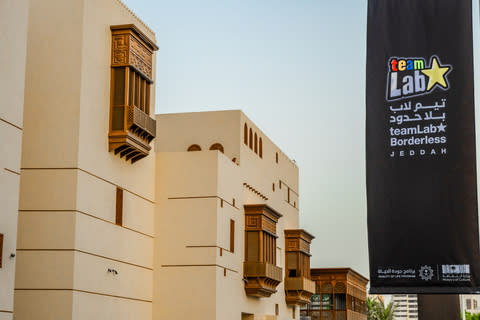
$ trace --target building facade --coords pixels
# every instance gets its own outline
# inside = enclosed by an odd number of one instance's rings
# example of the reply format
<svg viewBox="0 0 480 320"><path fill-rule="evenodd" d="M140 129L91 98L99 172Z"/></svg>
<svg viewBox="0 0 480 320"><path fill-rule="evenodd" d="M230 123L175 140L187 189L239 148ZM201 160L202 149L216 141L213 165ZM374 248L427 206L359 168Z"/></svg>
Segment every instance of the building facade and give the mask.
<svg viewBox="0 0 480 320"><path fill-rule="evenodd" d="M154 88L150 85L154 77L155 34L118 0L31 0L29 9L28 40L26 64L24 119L18 228L17 261L15 278L14 313L16 319L152 319L155 186L155 158L153 153L133 165L111 149L117 128L110 118L118 119L119 113L116 109L121 84L120 73L134 76L137 97L142 96L147 80L151 90L149 99L153 106ZM132 127L128 135L128 141L146 141L148 137ZM139 110L135 115L151 118L152 111L140 111L141 102L135 101L131 103Z"/></svg>
<svg viewBox="0 0 480 320"><path fill-rule="evenodd" d="M367 320L367 308L366 304L367 298L367 287L368 280L357 272L349 268L324 268L322 269L311 269L311 277L316 285L315 295L311 297L311 302L301 308L301 313L302 319L309 320Z"/></svg>
<svg viewBox="0 0 480 320"><path fill-rule="evenodd" d="M310 243L315 237L299 227L298 167L241 111L154 115L155 52L157 47L154 33L119 0L39 0L23 1L3 0L0 5L0 17L11 23L13 38L4 39L14 45L0 64L2 72L20 74L10 79L2 78L2 90L15 93L8 108L0 107L1 146L9 156L2 160L2 203L7 204L8 214L0 217L1 262L0 271L0 320L101 319L207 319L291 320L300 318L300 306L309 302L315 291L315 284L310 275Z"/></svg>
<svg viewBox="0 0 480 320"><path fill-rule="evenodd" d="M2 46L0 53L0 95L2 99L0 106L0 152L2 156L0 160L0 201L2 208L0 215L0 320L11 320L13 316L14 287L16 263L17 231L20 172L23 120L24 94L27 42L28 8L28 1L0 0L0 24L2 28L0 39Z"/></svg>
<svg viewBox="0 0 480 320"><path fill-rule="evenodd" d="M418 304L417 295L413 294L396 294L392 296L392 301L395 307L394 316L395 320L418 320Z"/></svg>
<svg viewBox="0 0 480 320"><path fill-rule="evenodd" d="M461 303L463 300L463 310L472 314L479 314L480 312L480 295L462 295L461 298Z"/></svg>
<svg viewBox="0 0 480 320"><path fill-rule="evenodd" d="M268 138L265 134L240 111L157 115L157 134L155 149L157 156L157 186L156 232L155 291L159 304L154 308L159 319L184 319L197 317L200 309L206 319L235 319L242 315L242 319L298 319L299 305L308 301L313 292L314 286L309 273L309 246L313 236L298 228L299 211L298 206L298 168ZM186 297L179 288L161 285L172 282L188 285L189 291ZM190 304L190 308L184 308L186 301Z"/></svg>

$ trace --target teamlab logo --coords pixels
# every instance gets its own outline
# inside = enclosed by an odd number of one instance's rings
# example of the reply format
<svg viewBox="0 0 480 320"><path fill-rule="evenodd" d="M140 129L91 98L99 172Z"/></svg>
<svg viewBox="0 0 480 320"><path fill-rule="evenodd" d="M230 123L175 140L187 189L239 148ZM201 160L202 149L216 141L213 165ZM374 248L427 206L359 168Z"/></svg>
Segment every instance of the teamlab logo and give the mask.
<svg viewBox="0 0 480 320"><path fill-rule="evenodd" d="M436 88L446 91L450 89L449 81L447 77L453 68L451 65L442 64L437 56L433 55L430 59L428 66L425 58L405 58L393 57L389 59L388 67L387 88L386 97L387 101L393 101L409 97L426 95L432 93Z"/></svg>

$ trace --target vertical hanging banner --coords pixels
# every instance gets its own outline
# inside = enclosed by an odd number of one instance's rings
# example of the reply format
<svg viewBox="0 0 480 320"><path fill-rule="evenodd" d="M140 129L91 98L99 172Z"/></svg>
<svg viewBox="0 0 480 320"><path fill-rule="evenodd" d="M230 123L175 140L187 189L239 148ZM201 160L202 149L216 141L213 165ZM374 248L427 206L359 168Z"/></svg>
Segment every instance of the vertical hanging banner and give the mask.
<svg viewBox="0 0 480 320"><path fill-rule="evenodd" d="M367 202L368 206L368 229L371 293L471 293L480 291L480 260L477 205L474 109L472 22L472 0L368 0L366 116Z"/></svg>

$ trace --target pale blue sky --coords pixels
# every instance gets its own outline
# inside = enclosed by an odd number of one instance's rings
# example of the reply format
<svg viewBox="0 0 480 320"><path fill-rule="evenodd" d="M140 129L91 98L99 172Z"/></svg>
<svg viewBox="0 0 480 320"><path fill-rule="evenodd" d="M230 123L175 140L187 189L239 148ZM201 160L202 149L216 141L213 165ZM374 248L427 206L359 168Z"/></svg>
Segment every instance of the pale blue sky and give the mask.
<svg viewBox="0 0 480 320"><path fill-rule="evenodd" d="M313 245L312 267L351 267L368 277L368 261L366 219L364 124L365 120L365 56L367 0L170 0L123 0L127 5L155 31L159 48L157 54L156 113L165 113L233 109L242 109L290 158L295 159L300 168L300 194L301 226L316 236ZM478 23L478 5L474 4L475 27Z"/></svg>

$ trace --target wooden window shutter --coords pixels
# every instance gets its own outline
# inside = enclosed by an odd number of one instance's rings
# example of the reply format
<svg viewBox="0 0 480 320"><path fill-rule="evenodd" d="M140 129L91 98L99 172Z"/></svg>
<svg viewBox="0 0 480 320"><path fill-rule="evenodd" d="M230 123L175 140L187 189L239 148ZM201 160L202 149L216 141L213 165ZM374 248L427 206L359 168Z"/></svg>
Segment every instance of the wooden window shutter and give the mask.
<svg viewBox="0 0 480 320"><path fill-rule="evenodd" d="M117 187L116 194L116 216L115 223L120 226L122 226L123 222L123 189Z"/></svg>

